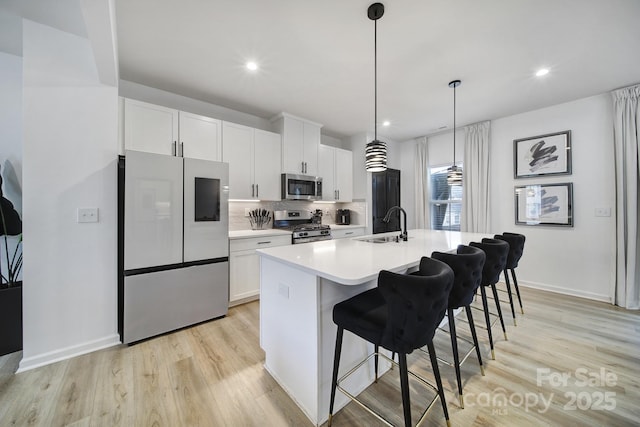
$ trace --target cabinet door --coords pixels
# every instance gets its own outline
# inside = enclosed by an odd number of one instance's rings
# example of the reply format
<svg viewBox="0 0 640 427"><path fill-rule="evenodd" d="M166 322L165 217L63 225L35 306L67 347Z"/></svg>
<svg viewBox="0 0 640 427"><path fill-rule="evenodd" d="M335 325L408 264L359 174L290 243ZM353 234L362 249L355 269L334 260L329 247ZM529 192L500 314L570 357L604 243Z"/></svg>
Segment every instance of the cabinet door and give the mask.
<svg viewBox="0 0 640 427"><path fill-rule="evenodd" d="M303 160L305 164L305 169L304 174L314 176L318 176L318 152L321 138L320 127L312 124L304 122L304 128L303 142Z"/></svg>
<svg viewBox="0 0 640 427"><path fill-rule="evenodd" d="M180 156L190 158L215 161L222 161L221 121L216 119L180 111L179 115L179 139L181 146Z"/></svg>
<svg viewBox="0 0 640 427"><path fill-rule="evenodd" d="M335 149L336 148L324 145L319 145L319 152L318 174L322 179L323 195L322 200L327 201L335 201L337 198L337 193L335 183Z"/></svg>
<svg viewBox="0 0 640 427"><path fill-rule="evenodd" d="M260 256L253 250L230 252L230 270L229 293L229 300L230 302L258 295L260 290Z"/></svg>
<svg viewBox="0 0 640 427"><path fill-rule="evenodd" d="M304 126L302 121L287 117L285 116L282 128L283 141L282 144L282 171L286 173L303 174L303 148Z"/></svg>
<svg viewBox="0 0 640 427"><path fill-rule="evenodd" d="M338 202L351 202L353 197L353 175L352 152L347 150L335 149L335 181L336 179L335 187L338 192Z"/></svg>
<svg viewBox="0 0 640 427"><path fill-rule="evenodd" d="M223 130L222 134L223 146L223 161L229 163L229 199L250 199L255 198L255 186L252 187L253 183L253 139L254 129L246 126L228 122L223 122Z"/></svg>
<svg viewBox="0 0 640 427"><path fill-rule="evenodd" d="M124 99L124 139L125 149L169 155L175 155L175 147L178 137L178 111L176 110L139 101L128 99Z"/></svg>
<svg viewBox="0 0 640 427"><path fill-rule="evenodd" d="M256 186L256 197L261 200L281 201L280 177L281 165L281 135L276 133L255 129L254 132L254 182Z"/></svg>

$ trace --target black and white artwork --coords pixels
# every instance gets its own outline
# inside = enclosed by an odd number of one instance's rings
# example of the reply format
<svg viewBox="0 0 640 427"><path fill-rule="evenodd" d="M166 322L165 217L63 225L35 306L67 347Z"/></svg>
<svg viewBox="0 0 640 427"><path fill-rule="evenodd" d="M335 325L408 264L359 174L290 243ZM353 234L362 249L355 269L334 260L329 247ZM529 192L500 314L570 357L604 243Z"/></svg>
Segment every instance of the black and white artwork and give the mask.
<svg viewBox="0 0 640 427"><path fill-rule="evenodd" d="M545 175L552 175L571 174L571 130L515 140L514 141L514 177L518 178L533 177Z"/></svg>
<svg viewBox="0 0 640 427"><path fill-rule="evenodd" d="M573 227L573 188L572 183L560 183L558 184L545 184L521 186L515 187L516 225L539 225L562 226Z"/></svg>

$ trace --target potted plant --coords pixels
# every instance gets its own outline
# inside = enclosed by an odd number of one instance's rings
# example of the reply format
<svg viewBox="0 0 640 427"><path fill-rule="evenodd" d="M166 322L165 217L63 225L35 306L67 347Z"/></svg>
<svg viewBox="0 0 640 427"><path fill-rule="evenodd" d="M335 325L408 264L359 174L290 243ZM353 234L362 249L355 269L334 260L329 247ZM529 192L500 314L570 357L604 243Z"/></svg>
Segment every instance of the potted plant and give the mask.
<svg viewBox="0 0 640 427"><path fill-rule="evenodd" d="M2 261L0 265L0 355L11 353L22 349L22 282L19 278L22 265L22 222L18 213L11 202L5 198L2 189L2 177L0 174L0 235L2 239ZM16 246L10 251L10 244Z"/></svg>

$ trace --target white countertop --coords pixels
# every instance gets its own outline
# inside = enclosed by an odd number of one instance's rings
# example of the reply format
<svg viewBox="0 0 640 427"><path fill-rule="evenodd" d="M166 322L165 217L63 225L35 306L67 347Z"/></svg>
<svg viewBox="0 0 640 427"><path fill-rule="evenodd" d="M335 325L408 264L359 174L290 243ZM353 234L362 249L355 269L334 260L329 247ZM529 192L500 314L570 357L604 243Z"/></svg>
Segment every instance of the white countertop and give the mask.
<svg viewBox="0 0 640 427"><path fill-rule="evenodd" d="M393 236L400 233L395 232L366 236L350 239L338 239L257 250L260 255L301 269L344 285L356 285L375 279L380 270L403 271L408 268L417 266L423 256L430 256L433 251L447 251L455 248L460 244L467 244L473 241L480 241L484 237L492 237L494 234L467 233L428 230L408 230L409 240L405 242L372 243L359 240L370 237Z"/></svg>
<svg viewBox="0 0 640 427"><path fill-rule="evenodd" d="M259 238L263 237L272 236L291 234L291 231L279 229L269 228L270 229L256 230L247 229L241 230L237 230L229 231L229 239L237 239L258 237ZM364 225L343 225L329 224L331 228L336 230L341 229L364 228Z"/></svg>

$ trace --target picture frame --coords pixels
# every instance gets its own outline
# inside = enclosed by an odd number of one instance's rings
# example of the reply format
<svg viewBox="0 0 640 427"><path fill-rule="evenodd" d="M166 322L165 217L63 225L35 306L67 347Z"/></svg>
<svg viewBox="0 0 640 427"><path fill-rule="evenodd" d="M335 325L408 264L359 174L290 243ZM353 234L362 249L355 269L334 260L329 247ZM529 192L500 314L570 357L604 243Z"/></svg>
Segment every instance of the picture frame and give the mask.
<svg viewBox="0 0 640 427"><path fill-rule="evenodd" d="M523 178L556 175L570 175L572 166L571 157L571 130L564 131L514 140L514 178L518 179Z"/></svg>
<svg viewBox="0 0 640 427"><path fill-rule="evenodd" d="M536 184L520 186L515 186L515 225L573 227L573 183L551 183L549 184Z"/></svg>

